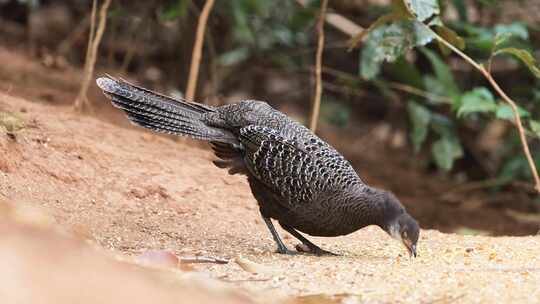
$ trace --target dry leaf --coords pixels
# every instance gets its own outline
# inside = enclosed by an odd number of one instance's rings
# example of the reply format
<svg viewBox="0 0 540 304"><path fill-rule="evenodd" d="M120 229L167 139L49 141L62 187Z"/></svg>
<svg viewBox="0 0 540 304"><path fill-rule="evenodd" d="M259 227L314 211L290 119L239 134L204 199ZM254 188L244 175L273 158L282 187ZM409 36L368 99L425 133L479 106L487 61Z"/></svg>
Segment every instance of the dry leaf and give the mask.
<svg viewBox="0 0 540 304"><path fill-rule="evenodd" d="M234 260L242 269L248 272L255 274L262 274L271 275L275 274L276 271L264 265L259 264L242 257L243 256L239 256L234 259Z"/></svg>

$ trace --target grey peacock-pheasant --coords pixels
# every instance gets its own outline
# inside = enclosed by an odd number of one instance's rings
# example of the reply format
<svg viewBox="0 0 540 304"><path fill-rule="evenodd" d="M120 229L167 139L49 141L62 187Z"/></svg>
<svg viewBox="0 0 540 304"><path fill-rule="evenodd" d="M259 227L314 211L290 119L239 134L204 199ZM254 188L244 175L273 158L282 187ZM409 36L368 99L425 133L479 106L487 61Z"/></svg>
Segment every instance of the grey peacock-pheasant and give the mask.
<svg viewBox="0 0 540 304"><path fill-rule="evenodd" d="M183 135L210 142L217 158L213 163L220 168L226 168L230 174L242 174L246 175L253 194L258 202L261 214L277 245L277 252L287 254L296 254L285 246L270 219L275 219L284 229L297 238L313 253L318 255L331 254L307 240L299 231L310 235L329 237L345 235L369 225L377 225L394 238L401 241L412 256L416 256L416 246L419 235L419 224L408 214L402 205L392 193L368 186L360 178L347 160L332 147L306 128L264 102L252 100L216 107L174 99L111 77L97 78L97 84L112 101L113 105L123 110L131 121L137 125L159 132L177 135Z"/></svg>

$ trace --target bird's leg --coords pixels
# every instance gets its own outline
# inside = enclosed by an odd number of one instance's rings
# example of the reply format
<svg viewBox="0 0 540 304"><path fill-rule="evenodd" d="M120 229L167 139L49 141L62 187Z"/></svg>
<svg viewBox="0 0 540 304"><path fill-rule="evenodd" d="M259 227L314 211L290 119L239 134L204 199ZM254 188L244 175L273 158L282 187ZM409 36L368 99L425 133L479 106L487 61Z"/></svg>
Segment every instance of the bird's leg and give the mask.
<svg viewBox="0 0 540 304"><path fill-rule="evenodd" d="M273 238L277 245L277 252L281 254L285 254L292 255L297 254L297 252L289 250L285 245L281 239L272 222L270 218L266 217L263 216L263 218Z"/></svg>
<svg viewBox="0 0 540 304"><path fill-rule="evenodd" d="M280 224L284 230L285 230L302 242L302 243L310 249L310 253L312 253L319 256L326 255L336 256L337 254L325 250L312 243L297 231L293 228L289 226L284 225Z"/></svg>

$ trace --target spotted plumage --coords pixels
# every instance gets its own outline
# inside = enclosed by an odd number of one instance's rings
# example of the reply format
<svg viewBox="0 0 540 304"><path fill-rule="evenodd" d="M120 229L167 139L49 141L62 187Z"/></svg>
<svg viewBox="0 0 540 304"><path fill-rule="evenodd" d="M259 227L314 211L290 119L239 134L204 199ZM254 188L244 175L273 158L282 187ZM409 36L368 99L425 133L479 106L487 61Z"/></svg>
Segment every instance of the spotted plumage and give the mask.
<svg viewBox="0 0 540 304"><path fill-rule="evenodd" d="M170 98L120 80L109 78L99 78L96 83L111 98L113 105L125 111L129 119L137 125L159 132L177 135L184 135L211 142L216 158L214 165L228 170L230 174L243 174L247 176L252 192L259 204L261 214L278 246L278 252L291 253L282 242L270 219L276 219L282 227L300 240L315 254L329 254L303 237L298 231L317 236L335 236L348 234L368 225L378 225L393 237L402 240L411 253L415 253L419 230L416 222L391 193L373 188L364 183L347 160L336 150L306 128L264 102L251 100L217 107L213 107Z"/></svg>

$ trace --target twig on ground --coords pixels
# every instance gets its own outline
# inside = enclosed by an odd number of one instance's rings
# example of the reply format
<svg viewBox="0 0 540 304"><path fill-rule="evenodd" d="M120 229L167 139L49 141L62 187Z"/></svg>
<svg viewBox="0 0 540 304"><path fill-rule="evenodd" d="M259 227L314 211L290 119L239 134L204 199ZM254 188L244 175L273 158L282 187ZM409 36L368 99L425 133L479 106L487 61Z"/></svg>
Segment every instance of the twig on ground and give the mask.
<svg viewBox="0 0 540 304"><path fill-rule="evenodd" d="M460 294L462 295L452 296L448 296L446 295L437 299L427 302L427 303L431 304L436 303L440 303L442 302L447 303L451 303L456 301L464 297L466 295L464 294Z"/></svg>
<svg viewBox="0 0 540 304"><path fill-rule="evenodd" d="M230 283L248 282L264 282L272 280L272 277L269 277L265 278L258 278L240 279L235 280L227 279L221 279L222 281Z"/></svg>
<svg viewBox="0 0 540 304"><path fill-rule="evenodd" d="M226 264L230 261L222 258L212 257L198 256L195 256L191 257L180 257L180 263L185 264L205 263Z"/></svg>
<svg viewBox="0 0 540 304"><path fill-rule="evenodd" d="M189 77L186 92L186 100L190 101L194 100L197 83L202 50L204 38L205 31L209 14L214 4L214 0L207 0L204 6L200 16L198 22L195 41L193 49L192 54Z"/></svg>
<svg viewBox="0 0 540 304"><path fill-rule="evenodd" d="M316 80L315 94L312 106L309 126L311 131L314 132L316 131L317 124L319 116L321 99L322 91L322 59L324 44L324 23L328 1L329 0L322 0L321 4L319 20L317 25L318 31L318 45L316 55L315 82Z"/></svg>

